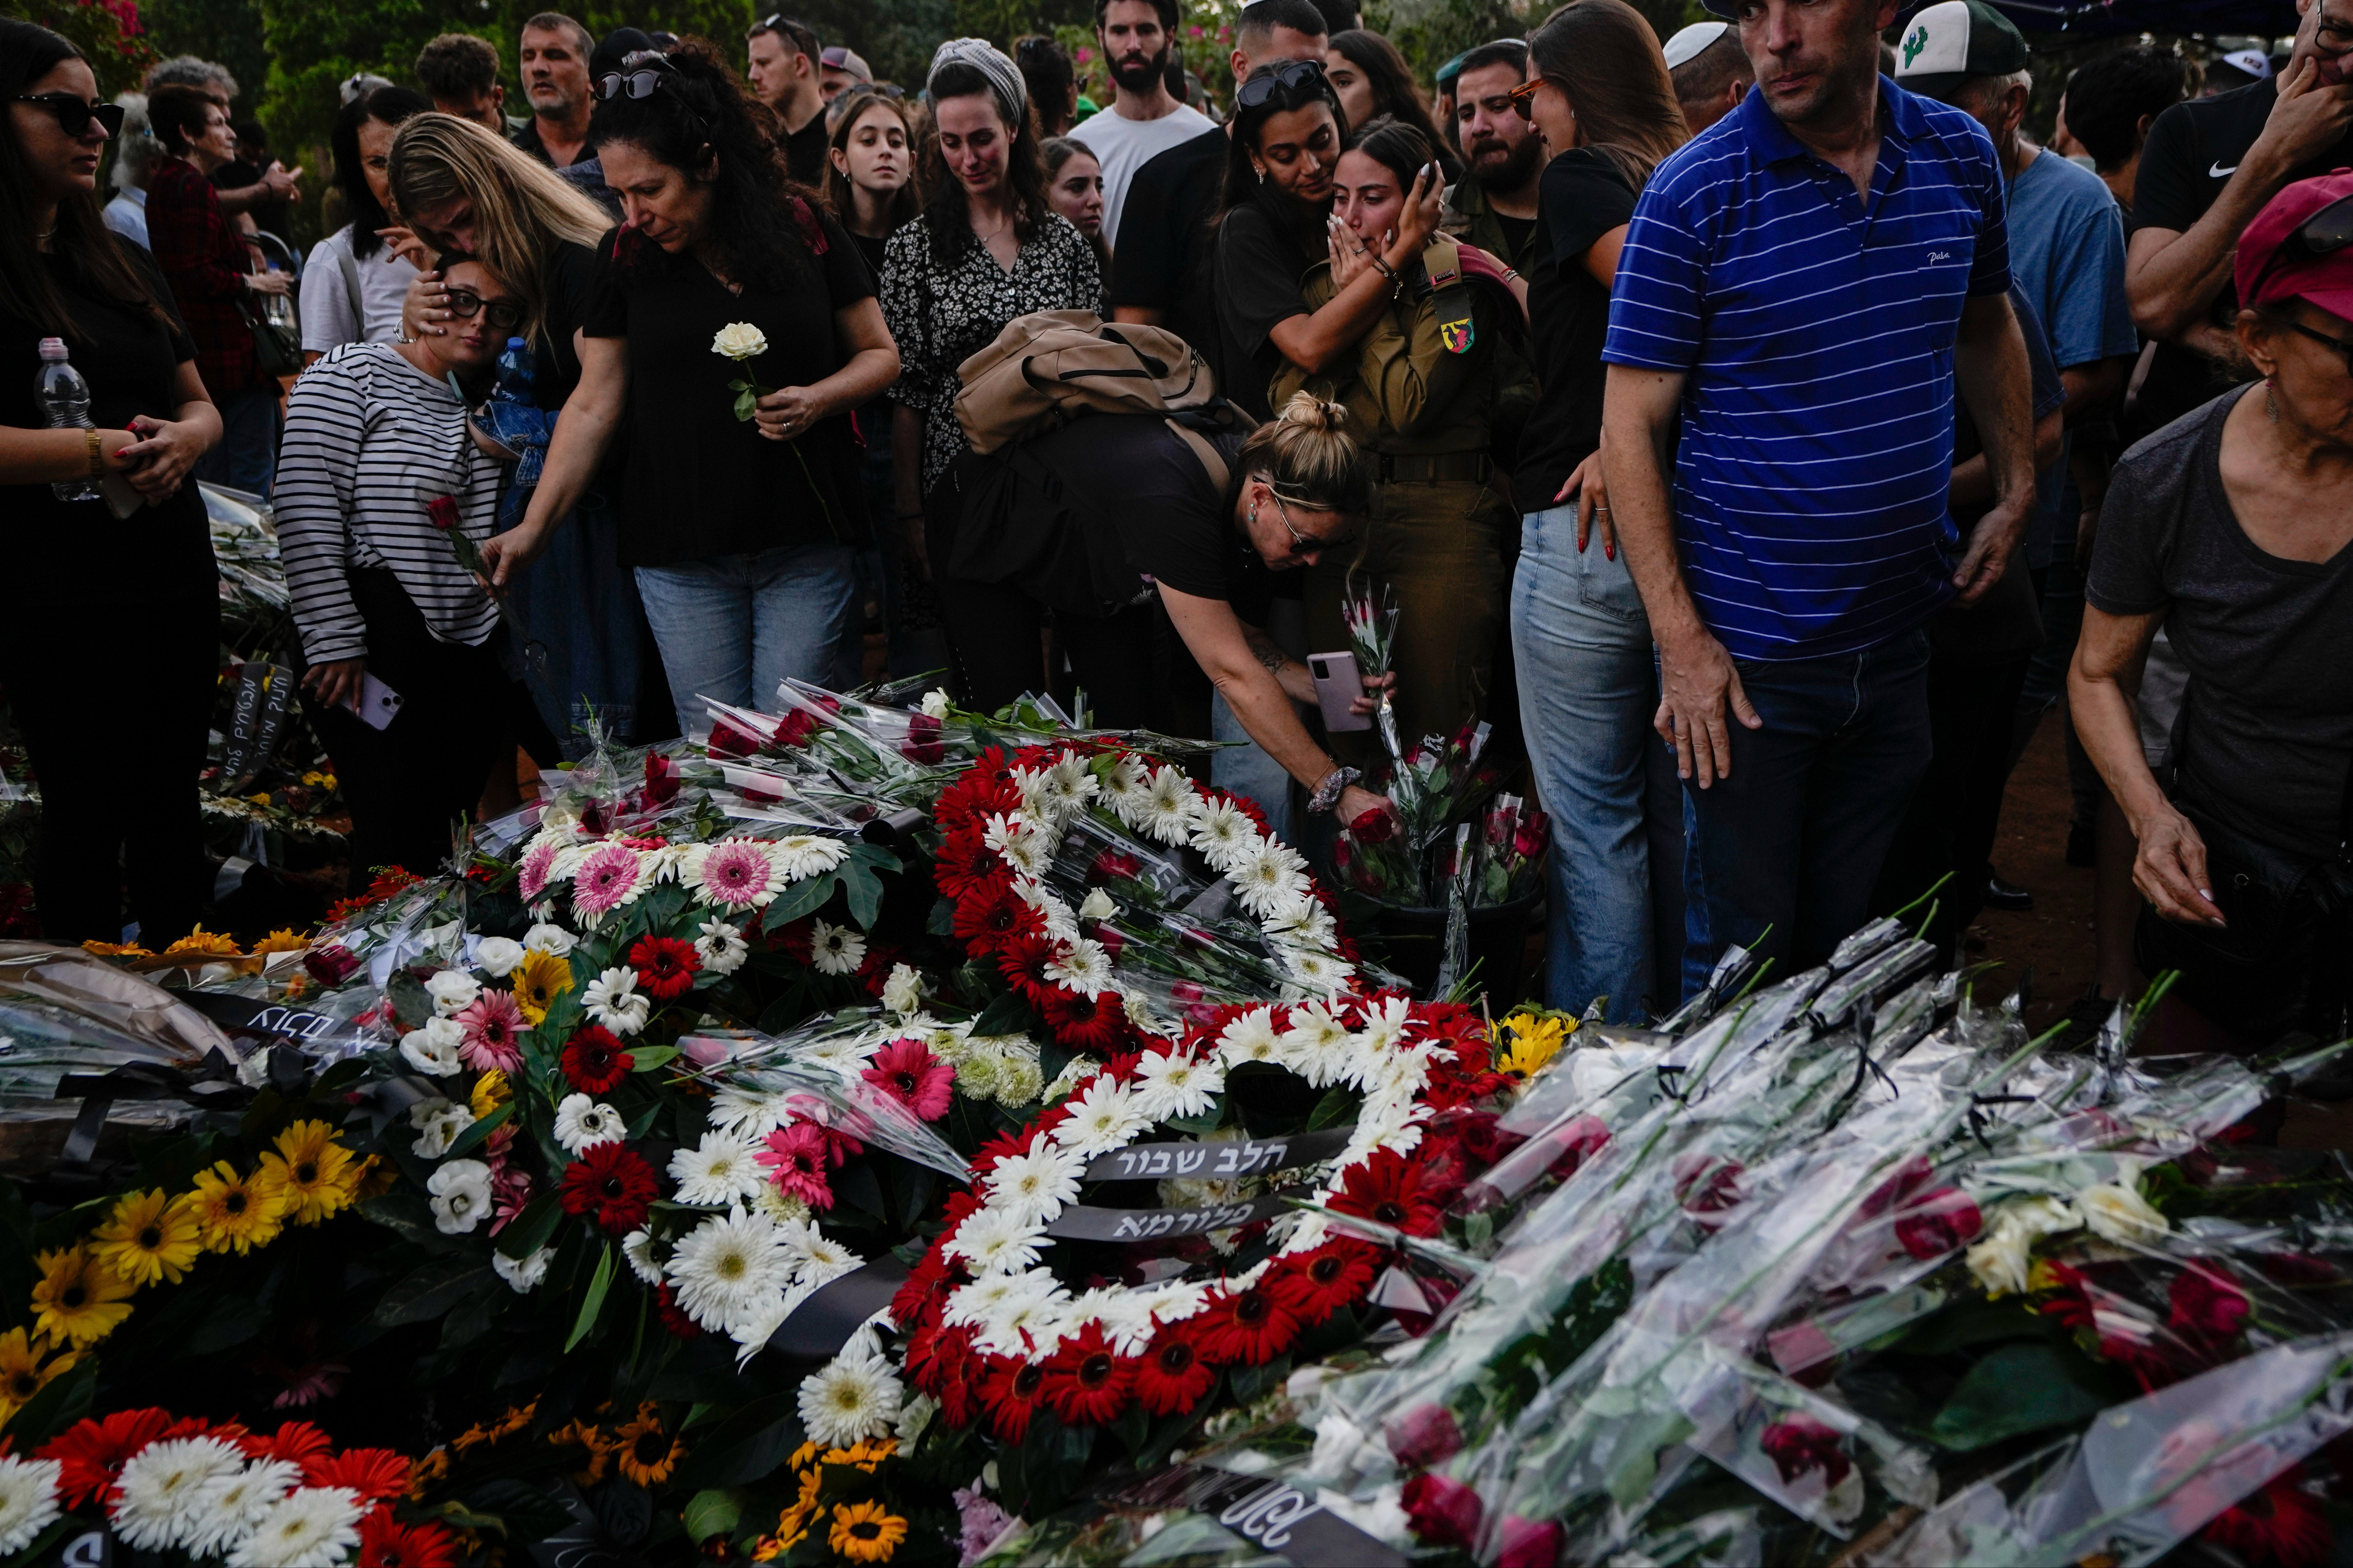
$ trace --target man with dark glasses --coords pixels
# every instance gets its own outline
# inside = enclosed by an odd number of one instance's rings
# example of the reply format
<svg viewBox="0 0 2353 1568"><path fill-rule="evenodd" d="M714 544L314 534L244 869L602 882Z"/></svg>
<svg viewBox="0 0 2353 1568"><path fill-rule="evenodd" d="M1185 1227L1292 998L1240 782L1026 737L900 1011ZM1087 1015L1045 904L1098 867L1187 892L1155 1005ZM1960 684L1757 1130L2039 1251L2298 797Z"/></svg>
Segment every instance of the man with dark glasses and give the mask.
<svg viewBox="0 0 2353 1568"><path fill-rule="evenodd" d="M822 51L817 35L807 24L781 13L769 15L755 23L746 35L748 59L746 81L754 95L775 113L779 124L778 142L793 180L815 187L824 179L828 145L821 78Z"/></svg>
<svg viewBox="0 0 2353 1568"><path fill-rule="evenodd" d="M2249 223L2284 187L2353 162L2353 0L2297 0L2301 19L2287 68L2274 78L2169 108L2150 125L2135 186L2126 280L2137 323L2160 345L2141 387L2126 440L2157 429L2252 375L2237 354L2231 324L2238 303L2232 283L2232 256Z"/></svg>

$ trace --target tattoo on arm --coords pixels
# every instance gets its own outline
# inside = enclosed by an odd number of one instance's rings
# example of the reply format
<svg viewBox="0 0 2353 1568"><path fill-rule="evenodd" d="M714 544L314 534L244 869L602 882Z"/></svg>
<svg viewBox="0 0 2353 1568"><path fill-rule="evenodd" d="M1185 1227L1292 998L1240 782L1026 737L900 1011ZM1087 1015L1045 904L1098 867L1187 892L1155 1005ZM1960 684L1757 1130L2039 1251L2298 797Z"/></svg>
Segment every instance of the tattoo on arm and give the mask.
<svg viewBox="0 0 2353 1568"><path fill-rule="evenodd" d="M1279 676L1282 668L1292 661L1291 657L1262 631L1244 625L1243 629L1246 640L1258 661L1271 673Z"/></svg>

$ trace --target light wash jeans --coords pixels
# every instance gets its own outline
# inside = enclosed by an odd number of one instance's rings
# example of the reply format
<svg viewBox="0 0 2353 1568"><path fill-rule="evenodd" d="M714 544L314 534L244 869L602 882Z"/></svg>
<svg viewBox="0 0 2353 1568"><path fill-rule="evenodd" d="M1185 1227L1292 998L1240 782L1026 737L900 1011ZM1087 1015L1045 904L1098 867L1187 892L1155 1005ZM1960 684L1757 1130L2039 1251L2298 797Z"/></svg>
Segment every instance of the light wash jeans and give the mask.
<svg viewBox="0 0 2353 1568"><path fill-rule="evenodd" d="M1610 559L1597 531L1583 552L1577 551L1574 503L1526 514L1512 592L1511 627L1525 737L1543 807L1552 819L1546 1001L1549 1006L1579 1012L1605 994L1609 1022L1638 1022L1672 1006L1681 944L1683 809L1671 754L1650 728L1658 700L1656 663L1646 617L1621 550Z"/></svg>
<svg viewBox="0 0 2353 1568"><path fill-rule="evenodd" d="M1254 802L1264 812L1271 828L1284 842L1297 845L1299 826L1292 812L1293 782L1285 769L1251 739L1221 695L1212 692L1211 740L1243 743L1219 750L1210 757L1213 786ZM1308 650L1303 605L1299 600L1276 599L1271 603L1266 630L1271 639L1295 658L1304 658Z"/></svg>
<svg viewBox="0 0 2353 1568"><path fill-rule="evenodd" d="M777 689L787 676L821 683L828 679L856 593L852 550L843 545L811 545L728 555L635 570L637 584L663 661L681 731L699 738L712 728L702 698L775 712Z"/></svg>

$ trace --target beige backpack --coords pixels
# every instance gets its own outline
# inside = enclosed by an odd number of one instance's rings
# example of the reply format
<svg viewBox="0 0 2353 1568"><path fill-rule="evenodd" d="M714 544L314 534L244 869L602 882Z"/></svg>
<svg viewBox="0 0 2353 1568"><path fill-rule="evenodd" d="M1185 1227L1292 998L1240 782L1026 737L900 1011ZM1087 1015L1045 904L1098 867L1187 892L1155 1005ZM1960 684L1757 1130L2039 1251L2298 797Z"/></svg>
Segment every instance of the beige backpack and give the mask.
<svg viewBox="0 0 2353 1568"><path fill-rule="evenodd" d="M1092 312L1073 310L1033 312L1010 321L993 342L961 363L955 411L975 453L985 456L1053 427L1073 414L1089 411L1165 416L1206 407L1216 401L1215 377L1201 355L1176 334L1160 327L1132 323L1106 323Z"/></svg>

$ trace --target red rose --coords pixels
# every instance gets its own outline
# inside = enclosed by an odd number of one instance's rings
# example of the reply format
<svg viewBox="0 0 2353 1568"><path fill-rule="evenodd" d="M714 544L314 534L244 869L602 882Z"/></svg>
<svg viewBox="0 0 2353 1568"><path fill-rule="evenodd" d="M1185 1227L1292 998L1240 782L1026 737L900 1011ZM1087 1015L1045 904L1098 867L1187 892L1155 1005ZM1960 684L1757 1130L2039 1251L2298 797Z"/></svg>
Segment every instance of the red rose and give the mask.
<svg viewBox="0 0 2353 1568"><path fill-rule="evenodd" d="M1839 1433L1828 1425L1807 1415L1790 1415L1767 1426L1759 1441L1760 1449L1775 1465L1785 1486L1795 1482L1801 1475L1813 1470L1821 1470L1825 1488L1835 1488L1852 1468Z"/></svg>
<svg viewBox="0 0 2353 1568"><path fill-rule="evenodd" d="M1450 1410L1442 1405L1426 1404L1413 1407L1385 1425L1383 1435L1399 1465L1423 1469L1440 1463L1461 1451L1464 1443L1458 1424Z"/></svg>
<svg viewBox="0 0 2353 1568"><path fill-rule="evenodd" d="M1400 1500L1417 1537L1430 1544L1470 1547L1475 1540L1483 1509L1473 1488L1439 1474L1422 1473L1406 1481Z"/></svg>
<svg viewBox="0 0 2353 1568"><path fill-rule="evenodd" d="M1348 824L1347 833L1359 844L1369 847L1388 842L1395 836L1395 822L1388 808L1377 806L1365 811Z"/></svg>
<svg viewBox="0 0 2353 1568"><path fill-rule="evenodd" d="M446 531L455 530L461 519L455 496L440 495L430 498L426 503L425 510L427 520L434 528Z"/></svg>
<svg viewBox="0 0 2353 1568"><path fill-rule="evenodd" d="M1913 1258L1924 1260L1939 1257L1974 1239L1983 1228L1979 1209L1967 1194L1955 1187L1935 1189L1912 1199L1894 1223L1897 1240Z"/></svg>

